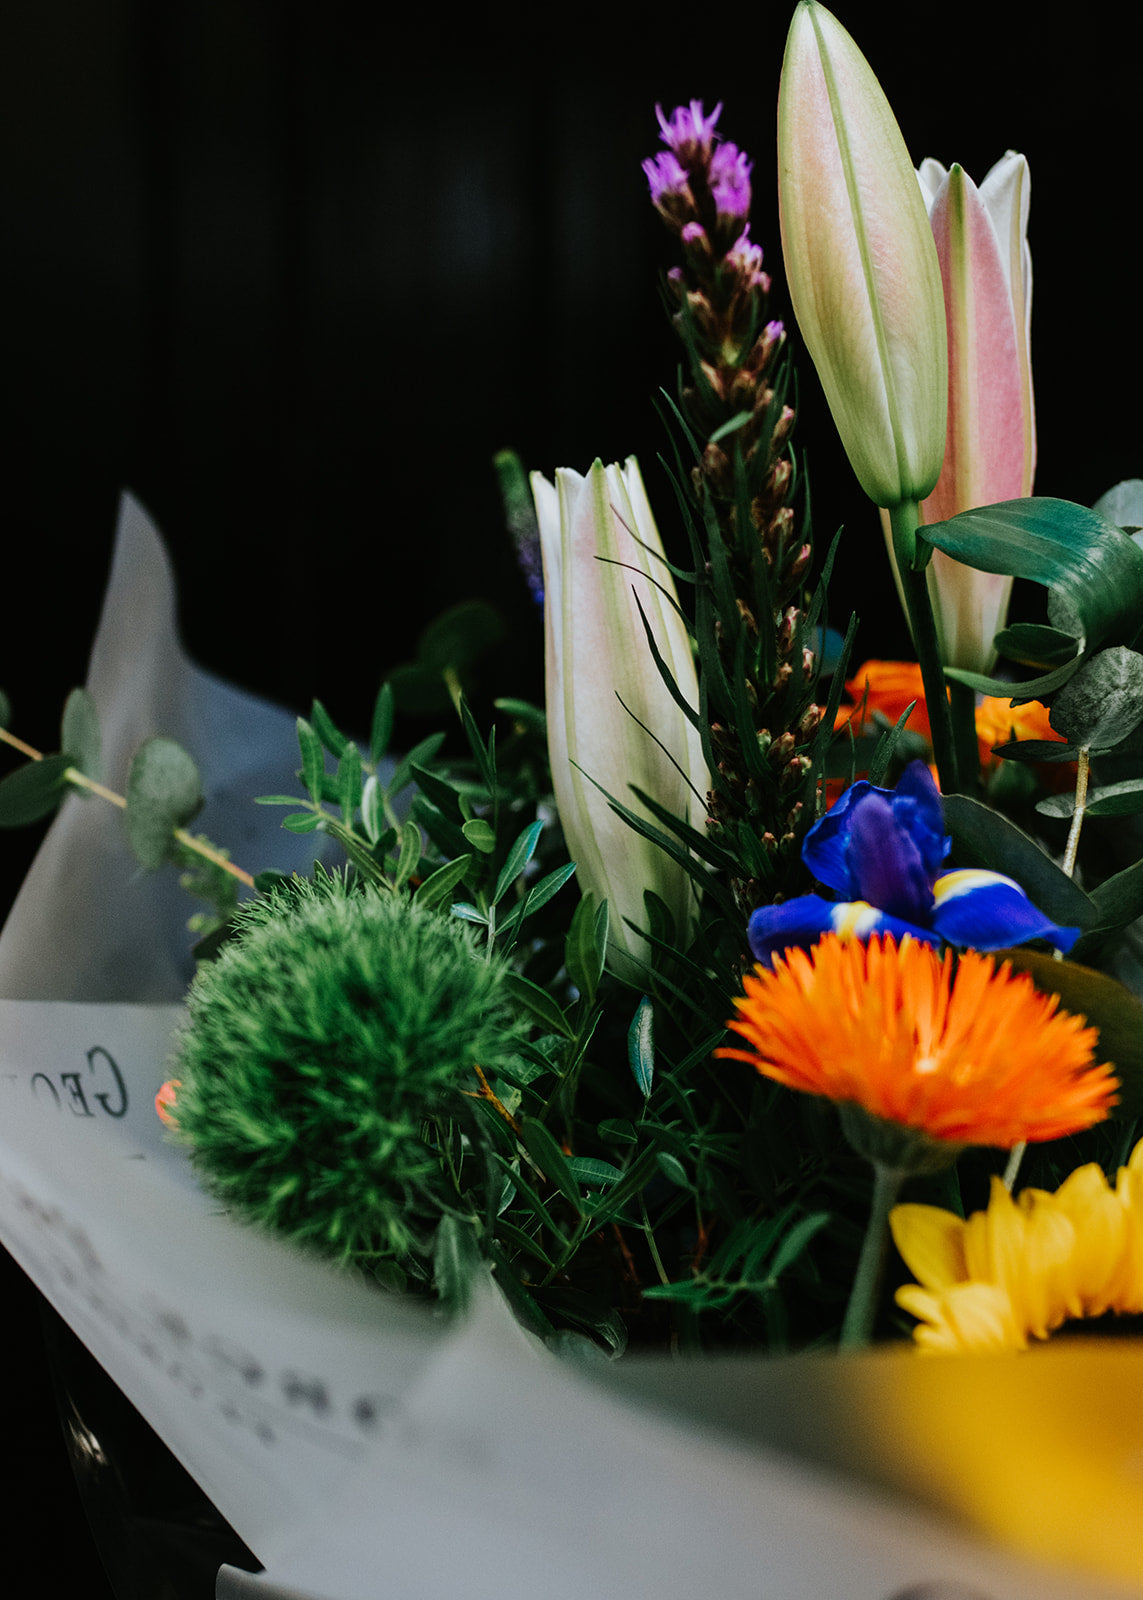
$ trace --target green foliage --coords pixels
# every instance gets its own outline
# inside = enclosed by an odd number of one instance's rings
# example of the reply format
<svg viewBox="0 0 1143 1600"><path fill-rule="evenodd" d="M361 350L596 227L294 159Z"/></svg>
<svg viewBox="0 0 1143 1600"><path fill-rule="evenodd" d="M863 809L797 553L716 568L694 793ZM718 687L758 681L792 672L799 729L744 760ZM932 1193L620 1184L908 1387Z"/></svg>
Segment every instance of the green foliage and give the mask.
<svg viewBox="0 0 1143 1600"><path fill-rule="evenodd" d="M501 962L484 960L461 925L401 897L322 875L276 888L238 913L234 934L195 979L188 996L188 1018L172 1069L179 1081L176 1120L208 1187L238 1213L331 1255L366 1266L389 1257L424 1279L441 1215L467 1216L483 1207L486 1167L468 1154L458 1132L473 1122L467 1096L479 1089L474 1063L492 1075L511 1070L519 1034Z"/></svg>
<svg viewBox="0 0 1143 1600"><path fill-rule="evenodd" d="M155 869L174 857L174 830L183 827L200 809L203 797L197 767L187 752L173 740L157 736L144 742L133 757L128 777L126 821L128 837L133 853L144 868Z"/></svg>

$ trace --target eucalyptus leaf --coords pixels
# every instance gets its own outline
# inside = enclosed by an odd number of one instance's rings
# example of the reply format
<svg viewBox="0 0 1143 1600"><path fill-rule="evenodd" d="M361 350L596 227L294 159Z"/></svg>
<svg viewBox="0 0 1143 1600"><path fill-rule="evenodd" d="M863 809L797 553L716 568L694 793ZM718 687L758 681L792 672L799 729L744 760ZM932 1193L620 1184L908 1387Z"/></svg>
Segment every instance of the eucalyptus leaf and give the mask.
<svg viewBox="0 0 1143 1600"><path fill-rule="evenodd" d="M69 754L52 754L17 768L0 781L0 827L19 827L35 822L52 813L62 801L70 786L64 775L72 763Z"/></svg>
<svg viewBox="0 0 1143 1600"><path fill-rule="evenodd" d="M1073 744L1085 745L1094 750L1111 749L1129 735L1143 720L1143 657L1123 646L1112 646L1090 657L1054 698L1049 715L1050 725Z"/></svg>
<svg viewBox="0 0 1143 1600"><path fill-rule="evenodd" d="M168 858L172 849L174 830L185 826L200 809L203 798L198 769L192 757L172 739L157 736L145 741L136 752L129 770L126 791L126 827L131 848L140 864L149 869L156 869Z"/></svg>
<svg viewBox="0 0 1143 1600"><path fill-rule="evenodd" d="M923 538L947 554L979 570L1028 579L1057 591L1076 613L1089 646L1108 638L1131 638L1143 613L1143 552L1121 529L1093 510L1052 497L1032 497L969 510L946 521L924 525Z"/></svg>
<svg viewBox="0 0 1143 1600"><path fill-rule="evenodd" d="M102 780L102 739L97 709L90 693L85 688L76 688L68 695L64 708L61 725L61 749L70 756L72 765L96 783Z"/></svg>
<svg viewBox="0 0 1143 1600"><path fill-rule="evenodd" d="M993 642L996 650L1007 658L1027 665L1048 668L1060 666L1074 658L1080 647L1080 641L1072 634L1043 624L1017 623L997 633Z"/></svg>
<svg viewBox="0 0 1143 1600"><path fill-rule="evenodd" d="M1143 529L1143 479L1135 478L1122 481L1109 490L1095 502L1094 510L1108 521L1125 530Z"/></svg>
<svg viewBox="0 0 1143 1600"><path fill-rule="evenodd" d="M1085 814L1091 816L1119 816L1136 814L1143 811L1143 778L1108 785L1089 791L1085 801ZM1047 797L1036 804L1036 811L1043 815L1067 819L1075 814L1075 793L1065 793Z"/></svg>

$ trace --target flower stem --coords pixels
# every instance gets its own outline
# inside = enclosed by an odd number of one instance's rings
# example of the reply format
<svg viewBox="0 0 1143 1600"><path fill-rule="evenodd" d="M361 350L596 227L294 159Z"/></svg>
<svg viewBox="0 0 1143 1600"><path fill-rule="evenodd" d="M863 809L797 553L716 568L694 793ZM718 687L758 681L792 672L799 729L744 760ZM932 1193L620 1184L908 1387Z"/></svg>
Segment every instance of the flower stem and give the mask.
<svg viewBox="0 0 1143 1600"><path fill-rule="evenodd" d="M1085 814L1089 772L1089 748L1083 745L1078 752L1074 811L1062 865L1065 873L1070 877L1074 875L1080 835Z"/></svg>
<svg viewBox="0 0 1143 1600"><path fill-rule="evenodd" d="M1078 851L1079 840L1085 813L1089 774L1089 747L1081 747L1078 754L1074 811L1062 865L1065 873L1071 878L1074 874ZM1022 1141L1012 1149L1003 1179L1006 1189L1011 1193L1016 1181L1027 1143ZM1061 962L1064 958L1063 952L1057 948L1054 952L1054 959Z"/></svg>
<svg viewBox="0 0 1143 1600"><path fill-rule="evenodd" d="M873 1162L874 1182L870 1214L854 1281L841 1332L840 1344L842 1349L860 1349L869 1343L875 1318L888 1238L888 1218L906 1174L904 1170Z"/></svg>
<svg viewBox="0 0 1143 1600"><path fill-rule="evenodd" d="M976 702L974 690L955 680L949 680L951 700L951 718L959 781L963 792L970 792L978 786L980 762L975 720Z"/></svg>
<svg viewBox="0 0 1143 1600"><path fill-rule="evenodd" d="M929 717L933 749L942 793L958 792L960 785L951 718L928 585L923 565L919 569L915 564L926 544L920 534L918 507L916 501L906 501L888 510L894 546L911 632L920 667Z"/></svg>

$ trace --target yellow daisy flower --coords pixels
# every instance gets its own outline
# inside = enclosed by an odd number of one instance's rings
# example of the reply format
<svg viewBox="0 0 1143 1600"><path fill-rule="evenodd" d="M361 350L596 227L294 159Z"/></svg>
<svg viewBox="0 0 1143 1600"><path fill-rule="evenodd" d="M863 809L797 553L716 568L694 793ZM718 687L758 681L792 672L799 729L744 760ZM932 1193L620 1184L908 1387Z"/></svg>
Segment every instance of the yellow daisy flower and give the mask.
<svg viewBox="0 0 1143 1600"><path fill-rule="evenodd" d="M937 1207L900 1204L889 1215L897 1249L917 1281L899 1288L896 1302L918 1319L914 1340L924 1351L983 1352L1026 1349L1032 1339L1043 1340L1068 1320L1143 1311L1143 1144L1140 1140L1112 1188L1095 1163L1076 1169L1054 1193L1030 1188L1013 1197L995 1177L988 1207L964 1220Z"/></svg>

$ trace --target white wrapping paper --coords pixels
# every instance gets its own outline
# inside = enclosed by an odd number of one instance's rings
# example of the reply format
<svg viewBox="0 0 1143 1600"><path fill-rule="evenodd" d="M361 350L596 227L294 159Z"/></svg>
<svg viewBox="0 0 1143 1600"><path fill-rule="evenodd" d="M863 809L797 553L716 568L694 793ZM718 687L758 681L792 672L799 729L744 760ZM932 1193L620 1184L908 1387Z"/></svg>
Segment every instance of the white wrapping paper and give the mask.
<svg viewBox="0 0 1143 1600"><path fill-rule="evenodd" d="M704 1426L686 1405L687 1367L621 1362L604 1384L592 1371L559 1363L520 1333L490 1289L468 1322L457 1327L228 1220L198 1187L186 1156L167 1142L152 1108L189 972L188 902L170 874L141 875L128 853L116 808L70 797L52 828L0 938L0 1238L267 1568L258 1586L278 1585L318 1600L580 1600L583 1595L653 1600L883 1600L943 1580L963 1587L923 1591L936 1600L1091 1600L1143 1592L1082 1573L1056 1573L1002 1552L890 1494L771 1449L765 1415L743 1435ZM154 732L177 738L198 760L210 800L200 826L250 870L300 865L304 842L278 829L279 813L252 805L253 795L290 789L297 760L292 718L219 682L189 663L176 643L172 581L160 542L137 503L125 498L111 579L88 678L104 727L107 782L122 786L133 747ZM800 1364L799 1404L813 1407L816 1390Z"/></svg>

